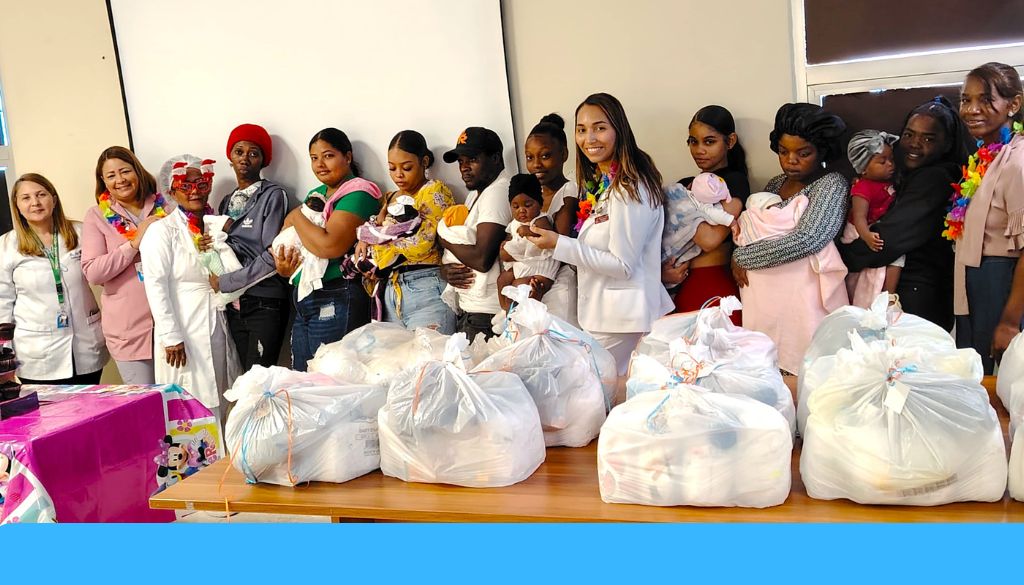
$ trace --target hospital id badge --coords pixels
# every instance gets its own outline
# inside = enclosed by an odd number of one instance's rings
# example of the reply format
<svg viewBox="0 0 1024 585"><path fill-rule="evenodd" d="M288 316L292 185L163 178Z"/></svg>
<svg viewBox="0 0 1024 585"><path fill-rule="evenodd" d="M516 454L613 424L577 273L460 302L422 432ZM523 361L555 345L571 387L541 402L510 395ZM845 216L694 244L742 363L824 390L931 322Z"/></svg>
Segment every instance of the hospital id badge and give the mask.
<svg viewBox="0 0 1024 585"><path fill-rule="evenodd" d="M141 261L135 263L135 268L137 272L137 276L140 282L144 282L143 265Z"/></svg>
<svg viewBox="0 0 1024 585"><path fill-rule="evenodd" d="M67 328L69 324L69 319L67 313L62 312L57 315L57 329Z"/></svg>

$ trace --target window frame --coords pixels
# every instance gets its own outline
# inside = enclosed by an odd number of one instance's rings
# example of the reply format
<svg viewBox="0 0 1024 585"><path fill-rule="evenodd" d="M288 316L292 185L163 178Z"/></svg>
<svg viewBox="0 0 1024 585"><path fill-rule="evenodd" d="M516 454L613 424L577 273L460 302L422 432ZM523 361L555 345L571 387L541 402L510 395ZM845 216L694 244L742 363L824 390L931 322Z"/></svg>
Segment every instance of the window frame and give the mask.
<svg viewBox="0 0 1024 585"><path fill-rule="evenodd" d="M984 63L994 61L1008 64L1024 73L1024 41L979 47L967 47L891 55L812 65L806 63L806 24L804 12L804 0L790 0L796 100L821 104L823 96L890 89L907 89L932 86L959 85L970 70Z"/></svg>

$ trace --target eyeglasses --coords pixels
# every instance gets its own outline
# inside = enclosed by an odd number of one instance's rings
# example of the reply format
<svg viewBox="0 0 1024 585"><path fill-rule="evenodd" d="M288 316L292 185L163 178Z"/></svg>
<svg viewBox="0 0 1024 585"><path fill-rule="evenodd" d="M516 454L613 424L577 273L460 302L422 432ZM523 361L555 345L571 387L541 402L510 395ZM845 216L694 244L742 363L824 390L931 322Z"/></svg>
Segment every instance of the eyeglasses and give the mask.
<svg viewBox="0 0 1024 585"><path fill-rule="evenodd" d="M211 181L207 180L199 180L201 181L193 182L182 181L174 184L173 188L179 190L188 195L198 192L199 193L207 193L211 191Z"/></svg>

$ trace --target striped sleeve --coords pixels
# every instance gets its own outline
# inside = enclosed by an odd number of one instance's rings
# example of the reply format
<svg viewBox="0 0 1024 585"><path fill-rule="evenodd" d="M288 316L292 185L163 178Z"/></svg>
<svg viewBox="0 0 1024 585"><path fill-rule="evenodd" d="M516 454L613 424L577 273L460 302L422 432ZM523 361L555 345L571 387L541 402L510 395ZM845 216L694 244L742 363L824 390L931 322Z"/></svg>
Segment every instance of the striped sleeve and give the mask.
<svg viewBox="0 0 1024 585"><path fill-rule="evenodd" d="M846 179L838 173L832 172L818 179L805 190L809 201L808 206L794 230L781 238L757 242L747 246L737 248L734 252L734 259L739 266L749 270L756 270L776 267L805 257L820 251L835 238L843 226L845 220L849 188ZM782 182L775 178L769 183L767 190L777 192Z"/></svg>

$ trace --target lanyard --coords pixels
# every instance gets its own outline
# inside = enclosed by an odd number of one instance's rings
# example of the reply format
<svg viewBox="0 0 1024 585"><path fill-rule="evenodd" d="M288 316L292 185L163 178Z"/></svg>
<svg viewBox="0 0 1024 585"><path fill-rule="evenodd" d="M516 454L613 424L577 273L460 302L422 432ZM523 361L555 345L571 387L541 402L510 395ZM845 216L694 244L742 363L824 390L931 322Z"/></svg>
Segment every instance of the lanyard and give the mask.
<svg viewBox="0 0 1024 585"><path fill-rule="evenodd" d="M55 231L52 236L52 250L46 250L37 234L33 233L43 250L49 262L55 283L58 301L59 305L63 307L65 302L64 288L62 283L58 237L58 233Z"/></svg>

